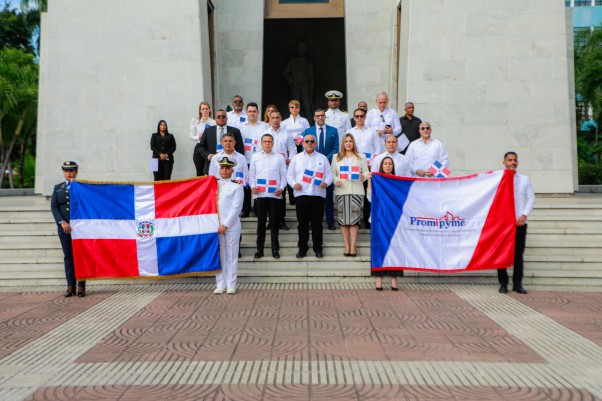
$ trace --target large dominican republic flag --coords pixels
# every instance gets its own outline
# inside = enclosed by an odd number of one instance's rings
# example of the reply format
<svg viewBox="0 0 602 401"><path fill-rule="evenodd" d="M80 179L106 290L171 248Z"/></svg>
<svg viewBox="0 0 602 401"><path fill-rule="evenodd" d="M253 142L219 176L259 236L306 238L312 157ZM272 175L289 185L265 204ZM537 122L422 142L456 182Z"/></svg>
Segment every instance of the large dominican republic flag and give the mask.
<svg viewBox="0 0 602 401"><path fill-rule="evenodd" d="M77 278L160 277L182 275L198 275L221 270L219 247L217 201L217 183L214 177L208 177L181 181L143 184L76 182L71 186L71 221L74 258Z"/></svg>
<svg viewBox="0 0 602 401"><path fill-rule="evenodd" d="M372 270L414 270L438 272L456 272L487 269L507 268L513 265L516 220L514 206L513 171L503 170L462 177L431 179L400 177L378 174L373 175L371 244Z"/></svg>

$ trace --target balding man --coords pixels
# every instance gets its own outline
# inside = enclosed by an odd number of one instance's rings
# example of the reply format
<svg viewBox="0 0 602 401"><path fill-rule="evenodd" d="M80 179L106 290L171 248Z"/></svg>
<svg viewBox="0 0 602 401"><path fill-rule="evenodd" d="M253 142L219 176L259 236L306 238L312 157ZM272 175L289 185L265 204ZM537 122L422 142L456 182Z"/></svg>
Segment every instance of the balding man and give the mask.
<svg viewBox="0 0 602 401"><path fill-rule="evenodd" d="M449 168L449 161L448 154L443 144L439 141L431 137L432 132L432 128L430 123L426 121L421 123L419 128L421 137L409 145L406 155L411 165L412 175L420 177L432 177L435 175L429 170L437 160L441 164L443 168Z"/></svg>
<svg viewBox="0 0 602 401"><path fill-rule="evenodd" d="M394 110L388 107L389 99L388 94L384 91L377 94L376 101L376 107L372 109L367 113L366 122L366 126L373 128L384 141L387 137L392 135L398 138L401 134L402 130L398 115Z"/></svg>

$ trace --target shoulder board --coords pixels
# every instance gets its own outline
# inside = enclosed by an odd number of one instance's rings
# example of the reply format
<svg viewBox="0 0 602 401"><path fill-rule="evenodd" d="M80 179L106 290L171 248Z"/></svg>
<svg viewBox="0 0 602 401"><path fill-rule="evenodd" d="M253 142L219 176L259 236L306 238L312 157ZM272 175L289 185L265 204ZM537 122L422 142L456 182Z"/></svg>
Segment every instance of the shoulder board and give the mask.
<svg viewBox="0 0 602 401"><path fill-rule="evenodd" d="M343 110L340 111L344 113L347 114L347 111Z"/></svg>
<svg viewBox="0 0 602 401"><path fill-rule="evenodd" d="M232 182L240 185L240 182L233 180L230 181Z"/></svg>

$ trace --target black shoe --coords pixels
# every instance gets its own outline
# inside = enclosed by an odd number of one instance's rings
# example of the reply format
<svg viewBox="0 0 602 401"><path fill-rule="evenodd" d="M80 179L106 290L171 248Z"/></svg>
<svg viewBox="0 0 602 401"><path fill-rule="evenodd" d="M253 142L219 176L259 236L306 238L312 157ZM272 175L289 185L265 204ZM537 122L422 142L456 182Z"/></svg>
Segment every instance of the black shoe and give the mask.
<svg viewBox="0 0 602 401"><path fill-rule="evenodd" d="M281 222L279 228L283 230L288 231L289 229L289 228L286 224L285 222Z"/></svg>
<svg viewBox="0 0 602 401"><path fill-rule="evenodd" d="M271 229L271 223L269 223L266 225L266 229L269 230Z"/></svg>
<svg viewBox="0 0 602 401"><path fill-rule="evenodd" d="M513 291L518 293L521 294L527 294L528 292L521 286L513 287Z"/></svg>
<svg viewBox="0 0 602 401"><path fill-rule="evenodd" d="M238 257L239 258L243 257L242 256L241 252L239 250Z"/></svg>
<svg viewBox="0 0 602 401"><path fill-rule="evenodd" d="M69 297L73 297L71 296L75 295L75 290L74 292L73 286L68 286L68 288L66 292L64 293L64 297L68 298Z"/></svg>
<svg viewBox="0 0 602 401"><path fill-rule="evenodd" d="M321 252L316 252L315 254L317 258L323 258L324 256L323 252L319 251Z"/></svg>
<svg viewBox="0 0 602 401"><path fill-rule="evenodd" d="M397 287L391 287L391 290L393 291L397 291L400 289Z"/></svg>
<svg viewBox="0 0 602 401"><path fill-rule="evenodd" d="M332 224L328 224L328 230L332 230L330 231L336 230L336 227L334 223Z"/></svg>
<svg viewBox="0 0 602 401"><path fill-rule="evenodd" d="M499 293L505 294L508 293L508 289L507 285L501 285L499 289Z"/></svg>
<svg viewBox="0 0 602 401"><path fill-rule="evenodd" d="M78 289L77 294L77 296L81 298L85 297L86 293L85 294L85 289Z"/></svg>
<svg viewBox="0 0 602 401"><path fill-rule="evenodd" d="M257 259L262 258L264 255L263 251L258 251L254 254L254 258Z"/></svg>
<svg viewBox="0 0 602 401"><path fill-rule="evenodd" d="M299 259L304 257L307 256L307 251L303 251L299 250L300 251L296 254L296 258L300 258Z"/></svg>
<svg viewBox="0 0 602 401"><path fill-rule="evenodd" d="M279 250L273 250L272 253L273 258L278 259L280 258Z"/></svg>
<svg viewBox="0 0 602 401"><path fill-rule="evenodd" d="M378 291L383 291L383 287L376 287L374 288Z"/></svg>
<svg viewBox="0 0 602 401"><path fill-rule="evenodd" d="M369 223L365 223L365 229L366 229L370 230L371 226L371 224Z"/></svg>
<svg viewBox="0 0 602 401"><path fill-rule="evenodd" d="M238 216L241 218L248 218L249 216L249 212L245 213L242 213Z"/></svg>

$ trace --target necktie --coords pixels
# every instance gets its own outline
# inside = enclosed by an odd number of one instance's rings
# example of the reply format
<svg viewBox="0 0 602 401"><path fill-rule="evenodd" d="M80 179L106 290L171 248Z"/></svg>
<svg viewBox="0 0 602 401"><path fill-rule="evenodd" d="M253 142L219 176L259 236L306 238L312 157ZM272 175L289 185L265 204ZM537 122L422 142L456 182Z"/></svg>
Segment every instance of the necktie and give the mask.
<svg viewBox="0 0 602 401"><path fill-rule="evenodd" d="M224 127L221 127L220 130L220 142L223 138L224 134Z"/></svg>
<svg viewBox="0 0 602 401"><path fill-rule="evenodd" d="M67 192L68 190L69 192L71 183L69 180L66 185Z"/></svg>
<svg viewBox="0 0 602 401"><path fill-rule="evenodd" d="M323 153L324 147L325 147L324 138L324 129L322 128L320 128L319 149L318 150L319 153Z"/></svg>

